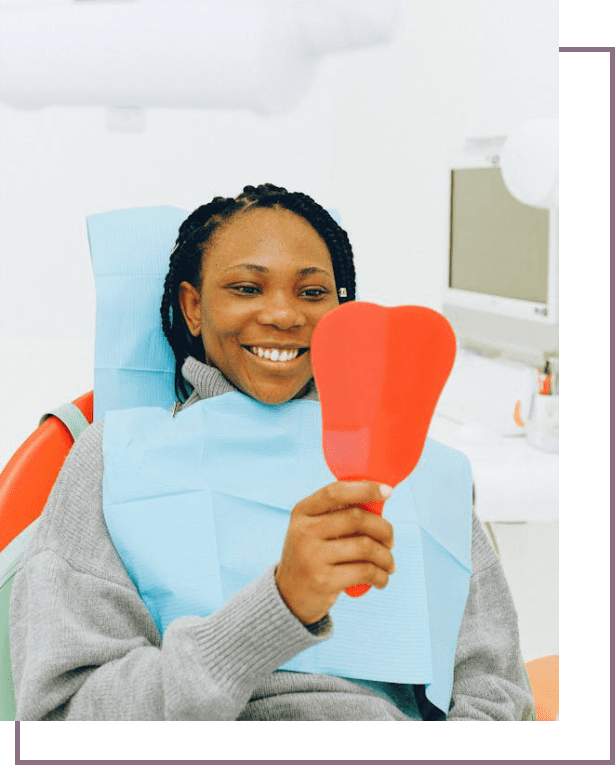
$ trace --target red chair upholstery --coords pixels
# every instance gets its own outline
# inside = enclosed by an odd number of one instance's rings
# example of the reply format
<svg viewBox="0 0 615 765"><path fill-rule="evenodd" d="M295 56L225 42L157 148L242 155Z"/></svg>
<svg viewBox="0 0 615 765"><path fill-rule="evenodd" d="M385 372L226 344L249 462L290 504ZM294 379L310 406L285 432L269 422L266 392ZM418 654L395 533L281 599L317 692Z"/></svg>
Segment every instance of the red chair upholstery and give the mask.
<svg viewBox="0 0 615 765"><path fill-rule="evenodd" d="M59 472L73 444L73 437L64 423L56 417L48 417L21 446L9 461L0 475L0 720L6 721L15 720L16 708L9 645L9 614L10 596L14 577L24 545L32 530L32 525L41 514ZM89 423L93 421L93 393L89 392L73 401Z"/></svg>
<svg viewBox="0 0 615 765"><path fill-rule="evenodd" d="M58 474L73 443L73 438L64 424L55 417L50 417L43 422L21 446L9 461L0 475L0 550L4 549L10 542L41 514ZM93 417L93 392L91 391L73 401L91 424Z"/></svg>

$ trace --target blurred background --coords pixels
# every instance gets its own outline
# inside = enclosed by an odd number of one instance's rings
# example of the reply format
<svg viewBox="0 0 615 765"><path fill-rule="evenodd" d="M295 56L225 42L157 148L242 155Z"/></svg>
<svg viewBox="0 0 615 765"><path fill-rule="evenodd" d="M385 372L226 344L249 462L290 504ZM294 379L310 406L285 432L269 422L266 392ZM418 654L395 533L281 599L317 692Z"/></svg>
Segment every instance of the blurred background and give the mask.
<svg viewBox="0 0 615 765"><path fill-rule="evenodd" d="M521 367L495 370L502 377L500 411L512 414L522 372L542 366L544 353L559 351L557 321L545 323L445 304L450 249L451 162L472 148L499 152L505 139L531 120L558 117L558 0L400 0L375 41L343 50L334 40L323 55L314 55L308 79L279 102L249 104L248 108L212 97L212 106L145 106L119 98L116 104L57 104L38 108L4 97L0 109L0 468L37 425L41 414L93 388L95 296L85 222L87 215L122 208L169 205L191 210L218 195L236 195L245 184L269 182L308 193L326 207L337 209L355 250L359 298L388 305L419 304L446 311L475 366L495 354ZM490 525L517 602L525 660L558 652L558 559L557 488L552 481L544 488L551 511L543 514L524 509L544 502L530 487L518 500L521 511L505 511L494 502L482 506L481 518ZM476 454L477 464L499 449L501 434L483 429L454 433L441 422L440 436ZM536 472L557 478L557 457L525 445ZM254 77L254 63L246 54L237 75L244 83ZM0 5L41 8L41 3L17 0ZM189 3L168 4L178 14L189 14ZM106 0L72 0L72 5L103 4ZM475 378L462 375L464 397ZM185 41L171 38L169 45L181 51ZM262 73L262 81L275 76L276 68ZM279 13L281 5L269 2L270 13Z"/></svg>

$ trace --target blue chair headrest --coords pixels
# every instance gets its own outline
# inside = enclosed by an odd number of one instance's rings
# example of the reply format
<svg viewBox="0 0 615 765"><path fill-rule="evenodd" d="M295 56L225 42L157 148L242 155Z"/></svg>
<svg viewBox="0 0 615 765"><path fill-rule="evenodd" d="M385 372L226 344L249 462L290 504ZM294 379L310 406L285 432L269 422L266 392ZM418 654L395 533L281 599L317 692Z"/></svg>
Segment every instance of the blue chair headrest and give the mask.
<svg viewBox="0 0 615 765"><path fill-rule="evenodd" d="M188 215L186 211L172 207L156 207L121 210L87 216L87 227L97 295L94 389L94 419L101 419L107 410L147 406L171 407L175 401L174 386L175 359L162 330L159 310L170 256L181 224Z"/></svg>

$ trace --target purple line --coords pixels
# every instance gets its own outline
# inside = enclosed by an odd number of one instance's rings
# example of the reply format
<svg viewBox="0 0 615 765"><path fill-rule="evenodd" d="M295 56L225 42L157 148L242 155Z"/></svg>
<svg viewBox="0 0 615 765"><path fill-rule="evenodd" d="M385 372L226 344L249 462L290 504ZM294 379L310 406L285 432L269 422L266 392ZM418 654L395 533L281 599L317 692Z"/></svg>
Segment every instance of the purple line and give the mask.
<svg viewBox="0 0 615 765"><path fill-rule="evenodd" d="M615 163L614 155L615 151L615 100L613 97L613 92L615 88L615 55L612 54L615 48L611 48L610 65L610 88L611 92L610 109L610 160L611 164L610 185L610 262L612 263L614 259L613 255L615 249L613 231L613 220L615 217L615 174L613 170ZM609 312L609 322L612 334L613 321L611 308ZM615 279L611 268L611 293L612 295ZM612 678L613 670L611 667L611 703L613 698L613 687ZM615 365L611 354L610 372L612 377L613 368ZM609 744L611 750L612 730L610 727ZM610 622L612 631L613 619L613 613L611 608L611 615ZM611 415L611 434L613 431L612 427L614 415ZM611 529L611 548L613 541L613 532Z"/></svg>
<svg viewBox="0 0 615 765"><path fill-rule="evenodd" d="M612 53L615 51L615 47L605 47L601 48L587 47L560 47L558 52L607 52Z"/></svg>
<svg viewBox="0 0 615 765"><path fill-rule="evenodd" d="M609 81L610 99L610 172L611 176L610 191L610 216L611 220L610 241L610 267L611 305L610 322L611 338L615 333L615 315L613 311L613 296L615 292L615 269L612 262L615 258L615 227L613 223L615 219L615 48L560 48L560 53L610 53ZM611 438L611 455L614 454L615 438L613 434L615 430L615 409L611 401L610 414ZM615 361L612 346L612 341L610 341L610 358L611 398L612 400L613 382L615 374ZM615 489L611 483L611 507L615 507ZM615 671L611 661L611 689L615 678ZM615 532L611 523L611 550L615 537ZM615 618L611 613L611 636L615 623ZM610 578L612 590L613 576L613 571L611 566ZM611 456L611 466L615 465L615 458ZM612 701L613 697L611 691L611 710L613 707ZM610 717L613 719L613 712Z"/></svg>

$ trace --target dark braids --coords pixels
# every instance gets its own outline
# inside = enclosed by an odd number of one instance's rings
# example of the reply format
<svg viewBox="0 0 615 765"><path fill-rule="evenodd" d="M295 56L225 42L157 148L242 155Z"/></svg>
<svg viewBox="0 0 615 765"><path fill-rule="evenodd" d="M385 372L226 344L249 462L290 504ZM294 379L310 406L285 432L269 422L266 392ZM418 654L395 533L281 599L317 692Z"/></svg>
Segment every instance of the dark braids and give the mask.
<svg viewBox="0 0 615 765"><path fill-rule="evenodd" d="M226 221L241 211L258 207L270 208L278 206L298 214L311 224L323 239L330 253L340 303L355 300L355 273L352 249L346 233L335 221L327 211L307 195L299 192L289 192L285 189L271 184L264 184L257 187L247 185L236 198L215 197L211 202L198 208L181 224L175 246L171 254L168 272L165 279L161 308L162 328L175 356L175 391L180 401L185 401L189 394L181 369L187 357L192 356L204 362L205 354L201 337L193 337L186 324L179 301L179 285L185 280L200 290L201 262L205 248L212 234Z"/></svg>

